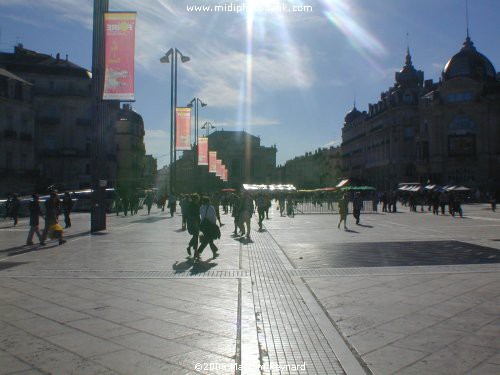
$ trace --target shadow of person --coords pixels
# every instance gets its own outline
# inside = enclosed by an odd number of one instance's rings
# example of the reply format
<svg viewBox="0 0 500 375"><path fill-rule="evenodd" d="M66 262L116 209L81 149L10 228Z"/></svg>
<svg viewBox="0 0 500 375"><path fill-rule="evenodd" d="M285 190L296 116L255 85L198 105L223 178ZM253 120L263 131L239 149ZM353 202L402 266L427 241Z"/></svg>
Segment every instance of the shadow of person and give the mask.
<svg viewBox="0 0 500 375"><path fill-rule="evenodd" d="M356 224L359 226L368 228L372 228L374 227L370 225L360 224Z"/></svg>
<svg viewBox="0 0 500 375"><path fill-rule="evenodd" d="M241 237L236 240L243 244L248 244L253 243L253 240L250 238L245 237Z"/></svg>
<svg viewBox="0 0 500 375"><path fill-rule="evenodd" d="M177 273L182 273L187 271L191 268L192 268L194 264L194 260L192 258L188 258L187 260L182 262L176 261L172 266L173 270Z"/></svg>
<svg viewBox="0 0 500 375"><path fill-rule="evenodd" d="M346 232L355 233L360 233L354 230L349 229L345 229Z"/></svg>
<svg viewBox="0 0 500 375"><path fill-rule="evenodd" d="M192 275L197 275L208 271L214 267L219 263L214 263L210 261L214 258L210 258L206 260L205 261L201 260L194 262L193 266L190 271L191 276Z"/></svg>

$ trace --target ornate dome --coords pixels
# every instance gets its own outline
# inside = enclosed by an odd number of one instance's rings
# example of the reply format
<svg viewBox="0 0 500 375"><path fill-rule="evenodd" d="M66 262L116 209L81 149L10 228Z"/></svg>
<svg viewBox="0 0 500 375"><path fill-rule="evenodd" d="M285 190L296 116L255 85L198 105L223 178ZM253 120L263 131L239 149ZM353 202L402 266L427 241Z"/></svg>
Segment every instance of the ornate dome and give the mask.
<svg viewBox="0 0 500 375"><path fill-rule="evenodd" d="M457 77L469 77L473 79L482 81L489 80L495 80L496 72L494 67L487 57L477 51L468 35L460 51L451 58L446 64L442 74L444 80L448 80Z"/></svg>
<svg viewBox="0 0 500 375"><path fill-rule="evenodd" d="M357 109L355 105L352 110L348 113L346 114L345 119L345 123L349 123L353 121L363 114L358 110Z"/></svg>

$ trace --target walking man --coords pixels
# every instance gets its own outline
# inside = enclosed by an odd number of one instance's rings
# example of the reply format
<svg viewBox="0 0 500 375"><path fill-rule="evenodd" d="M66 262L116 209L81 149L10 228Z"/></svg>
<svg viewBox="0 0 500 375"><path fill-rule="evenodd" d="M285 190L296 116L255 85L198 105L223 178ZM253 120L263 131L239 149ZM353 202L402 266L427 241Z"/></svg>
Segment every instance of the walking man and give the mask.
<svg viewBox="0 0 500 375"><path fill-rule="evenodd" d="M30 228L27 239L26 245L33 245L33 237L36 232L40 245L44 246L45 243L41 234L39 230L39 217L41 216L43 217L40 206L39 202L39 198L37 194L32 194L32 201L29 202L30 222Z"/></svg>
<svg viewBox="0 0 500 375"><path fill-rule="evenodd" d="M362 200L360 192L356 192L353 201L353 216L354 216L356 220L356 224L359 225L360 219L361 210L363 207L363 200Z"/></svg>
<svg viewBox="0 0 500 375"><path fill-rule="evenodd" d="M62 203L63 210L65 222L65 228L67 228L71 227L71 223L70 214L73 206L73 202L69 193L70 192L65 192Z"/></svg>

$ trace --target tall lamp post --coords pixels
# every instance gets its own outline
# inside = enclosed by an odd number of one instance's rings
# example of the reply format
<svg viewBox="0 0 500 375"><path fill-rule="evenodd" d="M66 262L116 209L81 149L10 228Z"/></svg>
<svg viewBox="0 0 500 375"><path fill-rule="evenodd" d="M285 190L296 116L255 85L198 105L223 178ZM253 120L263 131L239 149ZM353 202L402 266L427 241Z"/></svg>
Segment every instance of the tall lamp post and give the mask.
<svg viewBox="0 0 500 375"><path fill-rule="evenodd" d="M93 19L92 69L92 80L91 84L92 92L92 122L91 173L91 185L92 189L91 200L91 232L97 232L106 229L106 172L105 164L106 156L106 150L105 136L106 128L105 123L107 116L107 107L103 100L104 70L104 14L109 10L109 0L94 0Z"/></svg>
<svg viewBox="0 0 500 375"><path fill-rule="evenodd" d="M198 189L197 182L199 177L198 172L198 147L199 125L199 109L198 105L201 105L201 107L205 107L208 105L199 99L200 98L194 97L187 105L187 107L195 109L194 110L195 124L194 129L195 127L195 145L196 145L194 154L194 158L193 177L194 177L193 186L197 191Z"/></svg>
<svg viewBox="0 0 500 375"><path fill-rule="evenodd" d="M169 183L170 193L175 192L176 170L176 151L175 147L176 141L176 113L175 113L177 105L177 60L180 55L182 63L188 62L190 58L184 55L176 48L170 48L160 60L161 63L171 63L171 118L170 141L170 179Z"/></svg>
<svg viewBox="0 0 500 375"><path fill-rule="evenodd" d="M216 127L210 122L205 122L205 124L200 128L202 129L206 129L206 137L208 137L211 129L216 129Z"/></svg>

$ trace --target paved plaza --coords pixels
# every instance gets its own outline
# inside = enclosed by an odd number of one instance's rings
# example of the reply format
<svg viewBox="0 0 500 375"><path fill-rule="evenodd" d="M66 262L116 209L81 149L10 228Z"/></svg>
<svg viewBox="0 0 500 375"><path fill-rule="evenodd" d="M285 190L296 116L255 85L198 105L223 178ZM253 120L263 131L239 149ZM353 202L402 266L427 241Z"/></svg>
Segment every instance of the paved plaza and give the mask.
<svg viewBox="0 0 500 375"><path fill-rule="evenodd" d="M144 210L133 216L108 215L107 231L90 236L89 214L74 213L72 227L65 232L67 243L61 246L50 240L46 246L24 246L28 230L27 219L21 219L17 228L0 218L0 374L385 374L500 374L500 214L492 212L482 205L464 205L465 217L435 216L428 212L379 213L362 215L360 226L349 215L347 231L337 229L339 215L323 214L282 217L273 206L261 232L254 219L250 241L232 236L233 226L231 215L222 215L222 238L217 243L221 255L214 259L208 248L197 263L188 258L186 251L189 235L181 229L181 218L154 209L149 217Z"/></svg>

